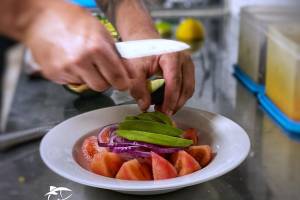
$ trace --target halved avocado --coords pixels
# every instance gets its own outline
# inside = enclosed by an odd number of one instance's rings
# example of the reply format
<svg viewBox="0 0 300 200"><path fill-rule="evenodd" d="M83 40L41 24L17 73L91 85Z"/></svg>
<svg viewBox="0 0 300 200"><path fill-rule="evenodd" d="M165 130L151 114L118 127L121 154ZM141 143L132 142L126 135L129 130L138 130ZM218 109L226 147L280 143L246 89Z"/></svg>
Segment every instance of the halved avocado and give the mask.
<svg viewBox="0 0 300 200"><path fill-rule="evenodd" d="M148 86L148 88L151 93L151 104L157 105L161 105L163 102L164 98L165 84L165 80L163 79L157 79L149 81Z"/></svg>
<svg viewBox="0 0 300 200"><path fill-rule="evenodd" d="M99 94L99 92L94 91L89 88L86 84L76 85L70 84L66 84L68 85L64 85L63 87L70 92L74 94L76 94L80 96L89 96Z"/></svg>
<svg viewBox="0 0 300 200"><path fill-rule="evenodd" d="M157 105L161 105L163 102L164 96L165 80L163 79L156 79L154 80L149 80L148 83L148 90L150 91L151 95L151 104ZM89 88L86 84L76 85L70 84L66 84L68 85L64 85L64 88L69 91L75 94L82 96L87 96L99 94L99 92L94 91Z"/></svg>

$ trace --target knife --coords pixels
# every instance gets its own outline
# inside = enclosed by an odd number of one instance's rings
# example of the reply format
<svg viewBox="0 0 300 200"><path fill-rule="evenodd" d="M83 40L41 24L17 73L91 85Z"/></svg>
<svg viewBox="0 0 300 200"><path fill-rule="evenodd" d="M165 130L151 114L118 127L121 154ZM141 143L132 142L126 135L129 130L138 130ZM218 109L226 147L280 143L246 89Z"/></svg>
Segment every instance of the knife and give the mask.
<svg viewBox="0 0 300 200"><path fill-rule="evenodd" d="M149 56L158 55L182 51L189 49L190 47L189 45L183 42L173 40L163 39L145 39L143 40L136 40L120 42L116 42L115 45L116 49L121 57L124 58L128 59L144 57ZM26 60L26 62L33 66L36 70L40 68L38 65L34 60L30 51L31 50L28 50Z"/></svg>
<svg viewBox="0 0 300 200"><path fill-rule="evenodd" d="M116 42L115 45L116 49L121 57L124 58L129 59L158 55L182 51L189 49L190 47L189 45L183 42L173 40L163 39L145 39L143 40L136 40L120 42ZM32 56L29 50L28 49L27 56L27 63L29 63L34 66L34 67L37 71L39 68L38 64L34 61ZM85 87L86 89L90 89L84 84L80 85L71 85L69 84L70 87L74 88Z"/></svg>
<svg viewBox="0 0 300 200"><path fill-rule="evenodd" d="M143 40L137 40L121 42L116 42L115 45L116 49L121 57L128 59L144 57L148 56L159 55L169 53L177 52L189 49L191 47L187 44L179 41L163 39L147 39ZM30 51L28 49L26 60L26 62L33 66L37 70L40 68L34 60Z"/></svg>
<svg viewBox="0 0 300 200"><path fill-rule="evenodd" d="M161 39L148 39L144 40L136 40L132 41L118 42L115 44L116 48L119 53L121 57L128 59L143 57L163 54L176 52L185 50L190 48L190 46L185 43L173 40Z"/></svg>

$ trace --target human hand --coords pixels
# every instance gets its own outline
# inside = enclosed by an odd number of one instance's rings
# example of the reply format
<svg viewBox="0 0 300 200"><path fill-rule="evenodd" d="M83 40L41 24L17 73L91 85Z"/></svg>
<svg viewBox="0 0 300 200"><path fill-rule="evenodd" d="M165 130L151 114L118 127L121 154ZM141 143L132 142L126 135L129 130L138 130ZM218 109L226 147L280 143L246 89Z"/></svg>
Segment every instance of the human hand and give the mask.
<svg viewBox="0 0 300 200"><path fill-rule="evenodd" d="M191 97L194 91L195 84L194 69L194 65L192 61L190 56L185 52L177 52L179 53L164 54L164 55L133 59L129 60L125 60L127 69L130 75L132 80L130 90L131 95L137 100L139 106L142 110L146 110L150 105L151 98L149 92L147 88L147 78L148 78L156 73L161 71L163 76L165 80L165 86L164 101L162 105L155 108L169 115L175 114L177 110L182 107L187 100Z"/></svg>
<svg viewBox="0 0 300 200"><path fill-rule="evenodd" d="M115 50L114 41L106 29L100 23L100 22L87 11L77 6L61 1L52 1L45 10L38 15L29 27L24 38L24 42L30 49L36 62L40 65L42 74L47 78L55 82L62 84L79 84L86 83L88 87L96 91L103 91L112 86L119 90L126 90L129 86L129 78L123 63Z"/></svg>

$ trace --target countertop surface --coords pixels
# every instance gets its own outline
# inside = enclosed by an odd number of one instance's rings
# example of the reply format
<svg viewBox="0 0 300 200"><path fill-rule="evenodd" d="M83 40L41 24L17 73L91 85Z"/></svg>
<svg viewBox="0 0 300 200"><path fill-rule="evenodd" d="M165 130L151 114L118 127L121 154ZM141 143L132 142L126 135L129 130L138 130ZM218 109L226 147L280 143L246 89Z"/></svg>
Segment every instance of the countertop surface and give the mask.
<svg viewBox="0 0 300 200"><path fill-rule="evenodd" d="M291 139L263 112L253 95L246 90L232 75L232 65L236 59L237 47L237 23L226 18L203 20L207 28L207 38L203 48L194 53L193 57L196 67L196 90L193 97L187 102L186 106L219 113L233 120L245 129L251 139L251 150L246 160L238 167L225 175L214 180L166 194L146 197L121 194L117 192L84 186L68 180L54 173L45 166L40 157L39 150L40 139L21 145L0 153L0 200L35 200L48 199L43 195L49 192L49 186L66 187L72 189L72 200L127 199L204 199L209 200L224 199L233 200L237 199L258 200L270 199L275 200L288 199L293 200L300 199L300 155L300 143ZM36 79L30 79L22 73L17 87L7 125L7 131L10 132L45 126L52 126L68 118L90 110L122 104L132 103L131 99L126 94L113 91L91 97L79 97L67 91L62 87L44 80Z"/></svg>

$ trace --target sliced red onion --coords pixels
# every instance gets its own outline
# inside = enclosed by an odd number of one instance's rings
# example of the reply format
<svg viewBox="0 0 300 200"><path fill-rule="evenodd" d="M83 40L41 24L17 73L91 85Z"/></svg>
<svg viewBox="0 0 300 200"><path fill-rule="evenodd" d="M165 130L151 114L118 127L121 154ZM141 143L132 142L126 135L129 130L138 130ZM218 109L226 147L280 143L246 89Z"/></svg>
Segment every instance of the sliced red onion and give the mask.
<svg viewBox="0 0 300 200"><path fill-rule="evenodd" d="M115 143L124 143L130 141L126 139L118 136L116 135L117 136L113 138L112 142Z"/></svg>
<svg viewBox="0 0 300 200"><path fill-rule="evenodd" d="M116 131L118 127L117 124L111 124L101 128L98 135L98 143L100 147L106 147L110 149L110 151L117 153L124 154L125 154L130 157L136 157L134 158L145 157L150 157L151 155L151 151L161 154L168 154L176 152L182 149L182 148L167 147L163 147L158 145L135 141L131 141L121 137L117 136ZM107 143L101 141L101 134L103 134L106 128L109 128L109 142Z"/></svg>
<svg viewBox="0 0 300 200"><path fill-rule="evenodd" d="M126 145L131 145L143 147L151 150L157 153L163 153L161 154L169 153L173 153L178 151L182 149L182 148L167 147L163 147L156 145L143 142L134 141L130 141L120 137L115 137L114 141L113 142L117 144L121 144L125 146Z"/></svg>
<svg viewBox="0 0 300 200"><path fill-rule="evenodd" d="M178 151L182 149L180 148L166 147L162 147L146 143L133 141L125 141L127 142L113 143L98 143L100 147L107 147L111 148L118 147L126 147L131 146L142 147L145 149L147 149L143 151L153 151L157 153L164 154L173 153Z"/></svg>
<svg viewBox="0 0 300 200"><path fill-rule="evenodd" d="M152 155L150 154L152 153L143 151L137 150L132 150L134 151L126 152L136 158L138 158L143 157L144 158L149 157Z"/></svg>
<svg viewBox="0 0 300 200"><path fill-rule="evenodd" d="M111 151L115 153L122 153L126 152L129 153L140 148L141 147L135 146L124 146L120 147L114 147L110 148L112 149Z"/></svg>
<svg viewBox="0 0 300 200"><path fill-rule="evenodd" d="M98 135L98 142L103 142L101 139L101 134L105 133L104 132L104 130L108 129L107 128L111 129L109 130L110 134L109 132L109 137L110 139L112 135L115 135L115 131L116 131L118 126L117 123L112 123L114 124L110 124L105 126L101 128L100 129Z"/></svg>
<svg viewBox="0 0 300 200"><path fill-rule="evenodd" d="M113 132L110 134L111 136L109 140L109 144L114 144L114 139L115 141L116 137L119 137L114 133L116 132Z"/></svg>

